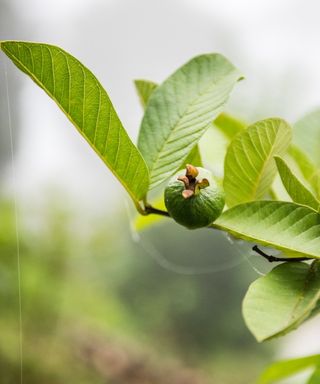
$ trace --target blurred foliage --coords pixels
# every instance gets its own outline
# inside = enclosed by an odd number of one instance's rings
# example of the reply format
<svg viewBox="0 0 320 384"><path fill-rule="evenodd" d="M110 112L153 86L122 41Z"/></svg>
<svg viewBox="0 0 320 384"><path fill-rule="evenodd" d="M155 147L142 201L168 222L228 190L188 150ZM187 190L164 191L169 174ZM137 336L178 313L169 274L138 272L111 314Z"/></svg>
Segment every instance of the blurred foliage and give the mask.
<svg viewBox="0 0 320 384"><path fill-rule="evenodd" d="M131 233L127 220L120 212L105 219L80 219L56 202L50 200L47 207L18 214L21 276L24 383L114 383L118 384L143 383L180 383L201 384L214 382L217 378L224 383L246 383L257 375L269 348L263 348L256 357L256 344L245 328L240 313L240 304L247 285L255 276L243 258L244 246L231 244L222 234L210 230L188 231L170 222L141 234ZM19 353L19 308L15 220L13 204L5 199L0 205L1 218L0 225L0 361L1 383L15 383L19 381L20 360Z"/></svg>

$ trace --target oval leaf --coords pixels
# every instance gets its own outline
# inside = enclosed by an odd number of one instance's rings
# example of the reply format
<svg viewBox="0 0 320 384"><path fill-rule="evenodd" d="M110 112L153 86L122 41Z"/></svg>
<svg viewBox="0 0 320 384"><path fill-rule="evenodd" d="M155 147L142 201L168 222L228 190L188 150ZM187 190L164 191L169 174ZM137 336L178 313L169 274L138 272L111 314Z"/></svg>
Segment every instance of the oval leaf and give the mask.
<svg viewBox="0 0 320 384"><path fill-rule="evenodd" d="M241 77L237 69L225 58L218 54L208 54L196 57L180 68L152 93L142 122L138 142L138 146L146 161L150 171L151 184L150 189L154 188L179 169L192 149L224 106L234 85Z"/></svg>
<svg viewBox="0 0 320 384"><path fill-rule="evenodd" d="M316 210L316 212L319 208L319 202L314 196L300 180L296 177L287 164L281 157L275 156L275 160L283 184L293 201L299 204L306 205Z"/></svg>
<svg viewBox="0 0 320 384"><path fill-rule="evenodd" d="M136 203L145 196L148 189L148 170L143 158L138 150L130 139L121 122L106 92L93 74L75 58L61 49L51 45L36 43L9 41L1 42L1 49L13 62L16 66L32 78L59 106L73 124L128 191Z"/></svg>
<svg viewBox="0 0 320 384"><path fill-rule="evenodd" d="M276 267L265 276L258 279L251 284L245 297L243 303L243 313L246 324L257 340L260 342L274 337L283 335L296 327L307 318L316 305L320 297L320 265L319 261L315 261L310 265L306 263L284 263Z"/></svg>
<svg viewBox="0 0 320 384"><path fill-rule="evenodd" d="M226 195L226 202L229 207L245 202L256 200L264 198L270 188L276 173L276 166L273 157L275 154L281 155L285 153L290 143L291 137L291 128L284 120L272 118L260 121L248 127L247 129L235 136L228 148L225 159L224 172L224 188Z"/></svg>
<svg viewBox="0 0 320 384"><path fill-rule="evenodd" d="M238 205L224 212L212 226L230 233L236 237L282 250L289 253L287 257L301 257L305 256L313 258L320 258L320 214L308 207L289 202L273 201L258 201Z"/></svg>

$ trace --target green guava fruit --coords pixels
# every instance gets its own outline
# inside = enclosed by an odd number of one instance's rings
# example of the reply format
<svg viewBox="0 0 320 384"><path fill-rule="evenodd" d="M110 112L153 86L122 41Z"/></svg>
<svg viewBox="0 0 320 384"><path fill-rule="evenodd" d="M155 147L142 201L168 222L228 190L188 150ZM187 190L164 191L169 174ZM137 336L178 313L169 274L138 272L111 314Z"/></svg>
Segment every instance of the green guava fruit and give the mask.
<svg viewBox="0 0 320 384"><path fill-rule="evenodd" d="M170 216L178 223L190 229L194 229L208 226L218 218L222 212L225 202L224 193L213 177L210 171L203 168L193 166L188 164L186 167L186 175L181 175L182 170L176 174L170 181L165 190L165 205Z"/></svg>

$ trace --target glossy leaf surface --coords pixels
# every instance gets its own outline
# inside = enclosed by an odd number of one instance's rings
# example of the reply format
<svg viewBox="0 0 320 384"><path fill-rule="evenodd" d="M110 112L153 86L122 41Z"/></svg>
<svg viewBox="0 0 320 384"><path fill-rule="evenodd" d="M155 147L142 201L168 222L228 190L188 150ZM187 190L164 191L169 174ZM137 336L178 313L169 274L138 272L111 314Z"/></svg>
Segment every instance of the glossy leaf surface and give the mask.
<svg viewBox="0 0 320 384"><path fill-rule="evenodd" d="M13 62L16 66L29 76L52 98L99 156L116 176L136 202L144 197L148 188L148 170L143 158L138 150L130 139L121 122L106 92L93 74L75 58L58 47L46 44L10 41L1 42L1 49Z"/></svg>
<svg viewBox="0 0 320 384"><path fill-rule="evenodd" d="M289 202L273 201L256 201L238 205L226 211L216 220L212 226L228 232L239 238L276 248L288 253L288 257L298 257L305 256L315 258L320 258L320 214L308 207Z"/></svg>

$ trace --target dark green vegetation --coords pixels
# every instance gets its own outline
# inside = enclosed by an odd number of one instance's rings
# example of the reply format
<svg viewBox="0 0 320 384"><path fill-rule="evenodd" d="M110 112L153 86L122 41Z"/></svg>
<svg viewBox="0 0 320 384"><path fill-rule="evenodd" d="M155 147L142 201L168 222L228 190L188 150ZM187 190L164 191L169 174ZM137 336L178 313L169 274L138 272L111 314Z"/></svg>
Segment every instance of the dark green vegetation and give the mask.
<svg viewBox="0 0 320 384"><path fill-rule="evenodd" d="M187 240L184 229L176 231L174 223L147 231L138 244L132 241L125 212L116 211L119 217L117 221L112 218L103 220L87 219L80 225L73 213L61 209L67 202L48 199L48 205L39 212L31 209L27 222L20 225L20 250L22 282L22 311L24 384L102 383L139 384L152 380L152 384L174 384L184 379L191 384L211 384L212 377L226 384L245 384L256 377L269 352L265 347L259 354L254 340L250 338L241 319L239 304L246 286L255 276L244 262L234 269L208 274L183 274L168 270L159 265L144 248L150 243L174 265L196 271L202 266L220 265L224 260L212 262L212 245L216 246L218 252L228 252L227 257L237 262L237 250L218 234L213 239L209 231L193 231ZM0 207L2 216L0 227L0 311L0 360L1 384L20 383L18 290L15 227L13 205L2 200ZM230 284L225 288L225 279L230 279ZM240 367L248 367L239 373ZM177 240L181 245L177 250ZM198 249L200 243L205 245Z"/></svg>
<svg viewBox="0 0 320 384"><path fill-rule="evenodd" d="M233 88L242 77L239 72L226 58L219 54L208 54L195 57L180 68L159 85L141 80L135 83L145 110L141 125L137 147L129 138L105 90L92 73L75 58L58 47L35 43L6 41L1 43L1 50L55 101L69 119L127 190L140 214L146 217L144 228L153 223L147 216L154 214L169 217L170 212L177 221L188 227L207 226L212 230L226 231L236 237L281 251L280 258L288 261L251 285L243 303L243 313L247 326L259 342L281 336L296 328L319 311L320 287L318 283L320 250L320 216L319 212L320 186L319 164L316 152L308 139L318 137L319 127L316 112L299 121L293 128L281 118L269 118L246 126L236 119L221 113ZM186 164L211 168L213 164L206 164L206 152L201 150L202 139L208 130L221 131L228 140L221 178L226 199L226 210L215 220L222 207L222 203L211 205L200 201L205 214L195 214L191 205L188 216L176 198L175 191L185 195L186 183L169 187L170 194L166 193L166 203L169 213L150 203L153 192L159 191L161 206L164 186L170 176ZM204 179L199 182L200 192L195 187L195 198L209 187ZM300 263L294 258L302 258L313 260L312 264ZM273 377L263 376L264 383L272 382ZM317 368L309 383L313 383L318 375ZM274 183L278 174L283 183ZM274 301L275 291L279 299ZM214 150L214 140L210 149Z"/></svg>

